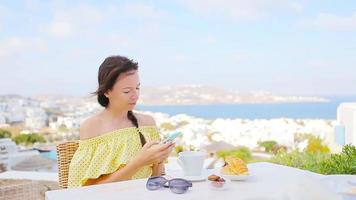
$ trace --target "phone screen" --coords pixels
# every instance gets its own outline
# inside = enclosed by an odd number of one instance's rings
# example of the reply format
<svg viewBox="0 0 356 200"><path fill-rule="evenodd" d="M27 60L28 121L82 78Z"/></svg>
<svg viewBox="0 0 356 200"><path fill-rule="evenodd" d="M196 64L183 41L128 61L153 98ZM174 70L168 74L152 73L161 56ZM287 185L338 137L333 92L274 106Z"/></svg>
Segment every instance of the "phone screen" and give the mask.
<svg viewBox="0 0 356 200"><path fill-rule="evenodd" d="M171 133L165 140L164 139L162 143L164 144L168 142L171 142L176 138L181 135L182 135L182 132L173 132L175 133Z"/></svg>

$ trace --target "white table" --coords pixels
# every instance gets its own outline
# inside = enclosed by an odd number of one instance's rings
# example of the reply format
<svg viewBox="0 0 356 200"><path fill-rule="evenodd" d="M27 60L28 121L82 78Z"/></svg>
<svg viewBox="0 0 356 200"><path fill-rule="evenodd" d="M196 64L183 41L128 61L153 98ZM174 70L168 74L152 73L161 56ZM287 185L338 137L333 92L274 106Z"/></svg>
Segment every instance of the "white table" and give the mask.
<svg viewBox="0 0 356 200"><path fill-rule="evenodd" d="M51 191L46 192L46 200L73 199L82 199L86 200L95 199L103 199L107 200L116 199L151 199L155 200L188 199L203 199L222 200L232 199L237 200L241 199L252 200L297 200L301 199L305 200L312 199L335 200L340 199L352 199L356 196L343 196L337 193L352 187L347 181L356 182L356 176L349 175L343 176L325 176L294 168L264 162L260 163L248 164L251 176L247 181L232 181L226 186L226 190L212 190L209 186L209 181L199 182L194 182L192 187L186 194L178 194L172 193L167 187L156 191L150 191L145 188L146 179L135 180L113 183L83 187L75 189L70 189Z"/></svg>

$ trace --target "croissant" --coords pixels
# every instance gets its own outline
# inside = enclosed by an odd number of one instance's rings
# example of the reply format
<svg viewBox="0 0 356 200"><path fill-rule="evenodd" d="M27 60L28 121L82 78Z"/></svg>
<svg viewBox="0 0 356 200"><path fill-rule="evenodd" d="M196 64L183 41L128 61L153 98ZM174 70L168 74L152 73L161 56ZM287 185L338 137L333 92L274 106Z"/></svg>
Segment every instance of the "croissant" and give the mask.
<svg viewBox="0 0 356 200"><path fill-rule="evenodd" d="M243 160L239 158L231 156L229 156L225 158L225 162L228 164L226 166L222 168L221 173L228 175L247 175L249 174L247 166Z"/></svg>

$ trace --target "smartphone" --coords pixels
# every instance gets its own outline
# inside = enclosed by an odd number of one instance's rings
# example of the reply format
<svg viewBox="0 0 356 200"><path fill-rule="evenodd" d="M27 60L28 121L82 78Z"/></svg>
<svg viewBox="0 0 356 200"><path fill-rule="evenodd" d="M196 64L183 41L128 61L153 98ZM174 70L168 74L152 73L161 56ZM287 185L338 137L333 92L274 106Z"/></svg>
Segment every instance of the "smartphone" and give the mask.
<svg viewBox="0 0 356 200"><path fill-rule="evenodd" d="M183 132L176 132L169 134L169 135L165 140L161 141L161 144L164 144L169 142L173 142L174 139L183 134L181 133Z"/></svg>

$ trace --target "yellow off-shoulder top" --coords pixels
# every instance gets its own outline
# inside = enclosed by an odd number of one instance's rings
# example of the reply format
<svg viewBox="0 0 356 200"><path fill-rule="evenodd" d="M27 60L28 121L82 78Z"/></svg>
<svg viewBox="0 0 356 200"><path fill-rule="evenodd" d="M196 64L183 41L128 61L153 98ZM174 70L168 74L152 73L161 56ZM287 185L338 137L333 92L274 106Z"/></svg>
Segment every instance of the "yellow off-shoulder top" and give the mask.
<svg viewBox="0 0 356 200"><path fill-rule="evenodd" d="M157 128L154 126L143 126L138 128L132 127L120 129L89 139L79 141L79 145L72 159L69 167L68 188L79 187L84 185L88 179L95 179L102 175L112 173L123 167L139 152L142 147L139 136L138 129L144 136L147 142L161 140ZM132 176L132 179L146 178L152 175L152 166L144 166Z"/></svg>

